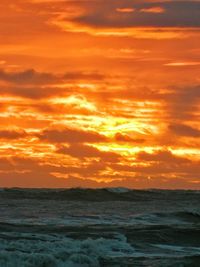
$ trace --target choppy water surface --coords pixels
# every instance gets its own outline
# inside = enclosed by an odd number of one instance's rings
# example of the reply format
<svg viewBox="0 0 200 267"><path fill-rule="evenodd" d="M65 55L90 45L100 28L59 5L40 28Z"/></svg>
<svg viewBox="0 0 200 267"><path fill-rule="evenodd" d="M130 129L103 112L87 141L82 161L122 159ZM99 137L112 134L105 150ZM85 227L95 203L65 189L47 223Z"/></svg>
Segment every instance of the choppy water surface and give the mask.
<svg viewBox="0 0 200 267"><path fill-rule="evenodd" d="M113 266L124 267L128 266L139 267L200 267L200 191L194 191L137 190L117 189L101 189L93 190L85 189L51 190L4 189L0 190L0 267L80 267L104 267Z"/></svg>

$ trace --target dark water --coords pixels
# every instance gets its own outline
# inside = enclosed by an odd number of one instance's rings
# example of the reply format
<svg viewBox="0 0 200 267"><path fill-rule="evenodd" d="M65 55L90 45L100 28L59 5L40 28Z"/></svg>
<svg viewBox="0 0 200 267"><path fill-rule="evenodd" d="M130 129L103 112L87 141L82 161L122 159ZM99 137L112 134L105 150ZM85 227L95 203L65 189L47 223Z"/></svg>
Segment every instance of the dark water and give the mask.
<svg viewBox="0 0 200 267"><path fill-rule="evenodd" d="M85 267L115 266L122 267L130 266L137 267L200 267L200 191L137 190L119 189L99 189L95 190L85 189L51 190L4 189L0 190L0 267L76 267L80 266Z"/></svg>

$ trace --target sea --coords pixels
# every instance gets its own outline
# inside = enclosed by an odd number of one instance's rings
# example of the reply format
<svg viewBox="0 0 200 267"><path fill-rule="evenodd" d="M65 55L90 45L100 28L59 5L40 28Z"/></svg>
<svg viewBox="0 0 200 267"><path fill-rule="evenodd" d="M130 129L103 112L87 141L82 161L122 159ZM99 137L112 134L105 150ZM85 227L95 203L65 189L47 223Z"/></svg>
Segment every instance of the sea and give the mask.
<svg viewBox="0 0 200 267"><path fill-rule="evenodd" d="M139 267L200 267L200 191L180 190L133 190L122 188L83 189L79 188L71 189L23 189L13 188L11 189L0 189L0 267L124 267L128 266Z"/></svg>

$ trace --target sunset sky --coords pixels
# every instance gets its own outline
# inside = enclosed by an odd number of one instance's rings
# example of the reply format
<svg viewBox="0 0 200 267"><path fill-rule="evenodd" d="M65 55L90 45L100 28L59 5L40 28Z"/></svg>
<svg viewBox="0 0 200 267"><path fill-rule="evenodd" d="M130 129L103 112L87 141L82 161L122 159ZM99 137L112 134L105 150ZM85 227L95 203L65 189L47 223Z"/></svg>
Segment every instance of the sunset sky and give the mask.
<svg viewBox="0 0 200 267"><path fill-rule="evenodd" d="M149 188L179 188L200 189L200 1L182 0L165 1L147 0L0 0L0 187L112 187Z"/></svg>

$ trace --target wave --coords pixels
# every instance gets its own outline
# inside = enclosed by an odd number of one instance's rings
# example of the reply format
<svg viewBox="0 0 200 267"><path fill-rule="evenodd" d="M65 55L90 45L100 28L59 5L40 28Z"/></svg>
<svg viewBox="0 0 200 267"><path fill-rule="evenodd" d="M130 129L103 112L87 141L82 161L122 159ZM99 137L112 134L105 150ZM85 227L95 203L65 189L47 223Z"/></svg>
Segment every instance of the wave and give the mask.
<svg viewBox="0 0 200 267"><path fill-rule="evenodd" d="M199 202L200 194L195 191L167 190L133 190L122 188L83 189L79 188L69 189L15 189L0 189L0 267L118 267L132 266L137 267L176 267L180 266L191 267L200 267L200 215Z"/></svg>
<svg viewBox="0 0 200 267"><path fill-rule="evenodd" d="M99 202L106 201L143 201L155 199L156 200L167 198L173 199L177 198L177 199L186 197L191 198L195 198L200 200L200 195L196 191L172 190L133 190L125 188L113 188L91 189L76 188L66 189L25 189L13 188L11 189L2 189L0 192L0 197L9 198L22 199L20 198L33 199L44 199L65 200L74 201L78 200L83 201L95 201Z"/></svg>
<svg viewBox="0 0 200 267"><path fill-rule="evenodd" d="M81 267L98 267L102 266L101 261L114 258L125 258L135 254L135 249L129 244L124 236L120 235L115 236L113 239L98 238L94 239L89 238L82 240L72 239L64 236L54 234L54 236L50 235L39 234L35 235L21 233L19 234L15 234L12 239L9 234L1 243L0 262L0 266L13 267Z"/></svg>
<svg viewBox="0 0 200 267"><path fill-rule="evenodd" d="M186 224L190 223L191 224L195 224L200 226L200 213L195 211L189 211L186 210L184 211L166 212L166 211L154 213L149 213L134 217L134 221L137 222L137 221L141 223L141 224L145 224L145 221L147 224L160 225L158 224L169 225L175 225Z"/></svg>
<svg viewBox="0 0 200 267"><path fill-rule="evenodd" d="M200 246L200 224L190 224L192 225L184 224L164 224L158 221L158 224L151 225L147 224L138 224L138 225L130 223L131 224L90 224L69 225L59 224L46 224L16 223L12 223L0 222L0 239L3 235L3 233L21 233L44 234L51 234L62 235L67 236L73 238L84 239L88 237L95 238L101 237L108 238L112 238L117 234L121 234L126 237L129 242L134 243L140 244L140 245L149 243L162 244L170 244L184 246L182 245L193 246Z"/></svg>
<svg viewBox="0 0 200 267"><path fill-rule="evenodd" d="M169 227L148 227L144 229L137 230L130 227L127 228L111 229L105 227L77 228L61 227L49 226L49 229L46 225L34 227L22 225L0 224L3 229L0 235L0 267L84 267L109 267L113 266L124 267L128 266L141 267L153 266L160 267L178 267L176 266L198 267L200 262L200 249L199 242L200 238L198 230L179 230Z"/></svg>
<svg viewBox="0 0 200 267"><path fill-rule="evenodd" d="M177 212L171 215L173 215L173 216L178 218L184 221L194 223L199 223L200 225L200 213L191 211L185 211L181 212Z"/></svg>

